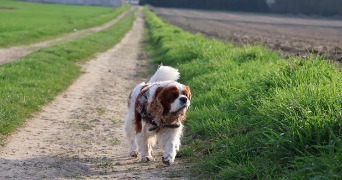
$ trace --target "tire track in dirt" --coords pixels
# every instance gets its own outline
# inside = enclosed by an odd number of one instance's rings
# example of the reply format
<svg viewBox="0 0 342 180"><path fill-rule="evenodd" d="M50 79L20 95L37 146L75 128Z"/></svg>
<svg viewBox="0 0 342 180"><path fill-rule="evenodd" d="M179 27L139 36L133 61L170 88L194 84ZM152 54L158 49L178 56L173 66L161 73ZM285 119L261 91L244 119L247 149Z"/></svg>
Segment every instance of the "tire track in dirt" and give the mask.
<svg viewBox="0 0 342 180"><path fill-rule="evenodd" d="M55 39L36 43L26 46L15 46L8 48L0 48L0 64L2 64L16 60L24 57L28 55L33 52L45 47L51 46L56 44L61 43L72 41L85 36L101 31L110 27L116 23L121 19L129 14L135 7L132 6L130 9L124 12L116 18L110 21L104 25L102 26L87 29L79 30L79 31L67 34L65 36Z"/></svg>
<svg viewBox="0 0 342 180"><path fill-rule="evenodd" d="M42 111L29 120L26 125L8 139L8 144L0 149L0 179L92 179L96 178L105 179L186 179L177 171L187 168L176 158L175 165L165 166L161 160L161 150L157 148L154 152L156 162L139 163L137 158L129 157L127 141L123 131L123 123L127 110L127 97L136 84L148 80L141 77L146 72L147 60L137 60L141 50L140 45L142 41L143 29L144 24L140 7L137 13L137 19L134 23L132 30L128 32L119 44L104 53L98 54L97 58L83 65L85 73L79 78L63 93L56 97L54 101L42 108Z"/></svg>

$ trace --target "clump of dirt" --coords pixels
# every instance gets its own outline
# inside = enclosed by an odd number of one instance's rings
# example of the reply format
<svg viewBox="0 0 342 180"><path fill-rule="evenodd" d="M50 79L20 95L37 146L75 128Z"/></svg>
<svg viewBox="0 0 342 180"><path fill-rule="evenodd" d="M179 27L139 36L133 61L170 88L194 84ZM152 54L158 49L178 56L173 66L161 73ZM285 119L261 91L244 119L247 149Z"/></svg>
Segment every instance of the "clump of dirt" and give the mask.
<svg viewBox="0 0 342 180"><path fill-rule="evenodd" d="M13 10L18 8L12 7L0 7L0 10Z"/></svg>
<svg viewBox="0 0 342 180"><path fill-rule="evenodd" d="M140 52L137 57L138 60L145 60L149 59L149 58L146 52Z"/></svg>

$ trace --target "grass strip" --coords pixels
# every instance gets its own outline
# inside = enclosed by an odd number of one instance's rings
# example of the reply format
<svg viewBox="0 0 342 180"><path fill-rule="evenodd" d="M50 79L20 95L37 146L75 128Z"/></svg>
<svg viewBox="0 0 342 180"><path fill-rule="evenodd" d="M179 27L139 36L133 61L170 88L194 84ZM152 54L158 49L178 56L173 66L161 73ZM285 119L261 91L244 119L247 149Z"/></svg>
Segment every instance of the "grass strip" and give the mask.
<svg viewBox="0 0 342 180"><path fill-rule="evenodd" d="M41 106L53 100L55 96L62 92L82 73L79 66L75 64L75 62L94 57L95 53L104 51L119 43L121 39L131 28L135 19L134 13L137 9L128 16L122 19L117 23L105 30L81 38L67 43L56 45L42 49L16 61L0 65L0 131L1 143L6 135L14 130L24 122L27 118L32 117L32 113L39 111Z"/></svg>
<svg viewBox="0 0 342 180"><path fill-rule="evenodd" d="M149 42L146 46L146 51L155 58L154 62L170 65L179 69L181 76L180 82L190 86L192 91L192 104L187 116L186 133L178 157L185 156L194 157L202 155L195 160L199 163L195 169L204 177L217 179L342 179L342 109L342 73L337 65L314 56L304 59L300 57L292 57L286 60L261 45L251 45L243 47L235 47L231 44L226 45L219 41L206 39L201 34L193 35L178 28L165 23L146 7L143 11L148 29L147 37Z"/></svg>
<svg viewBox="0 0 342 180"><path fill-rule="evenodd" d="M3 7L0 11L0 47L8 47L16 45L24 45L44 40L56 38L64 33L68 33L83 29L102 25L111 20L114 19L131 7L128 3L119 8L84 6L77 6L54 4L48 4L25 2L0 0L0 7ZM11 9L6 9L6 7L13 8Z"/></svg>

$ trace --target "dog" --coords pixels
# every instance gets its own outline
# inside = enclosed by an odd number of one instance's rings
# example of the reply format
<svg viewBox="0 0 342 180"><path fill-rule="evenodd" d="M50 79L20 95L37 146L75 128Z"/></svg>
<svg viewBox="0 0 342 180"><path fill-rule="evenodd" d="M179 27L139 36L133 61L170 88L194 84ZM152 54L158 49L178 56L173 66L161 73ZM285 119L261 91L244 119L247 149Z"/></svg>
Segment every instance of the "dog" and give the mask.
<svg viewBox="0 0 342 180"><path fill-rule="evenodd" d="M161 65L146 85L144 82L136 86L129 96L128 101L128 113L125 120L124 129L127 135L129 143L129 155L136 158L140 152L139 162L155 161L152 155L152 148L155 144L156 140L162 145L164 152L162 158L163 164L170 165L175 161L176 154L180 147L180 139L182 135L183 126L183 122L185 119L187 110L190 106L191 94L189 87L177 82L180 76L178 70L169 66L163 66Z"/></svg>

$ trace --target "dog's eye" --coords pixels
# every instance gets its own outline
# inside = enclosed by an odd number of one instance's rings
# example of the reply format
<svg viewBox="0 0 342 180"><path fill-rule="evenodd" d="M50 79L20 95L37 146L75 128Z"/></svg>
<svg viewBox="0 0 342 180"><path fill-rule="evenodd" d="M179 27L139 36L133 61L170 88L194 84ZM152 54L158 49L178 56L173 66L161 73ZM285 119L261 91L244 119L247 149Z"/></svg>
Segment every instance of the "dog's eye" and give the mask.
<svg viewBox="0 0 342 180"><path fill-rule="evenodd" d="M169 99L174 100L177 98L175 95L174 95Z"/></svg>

